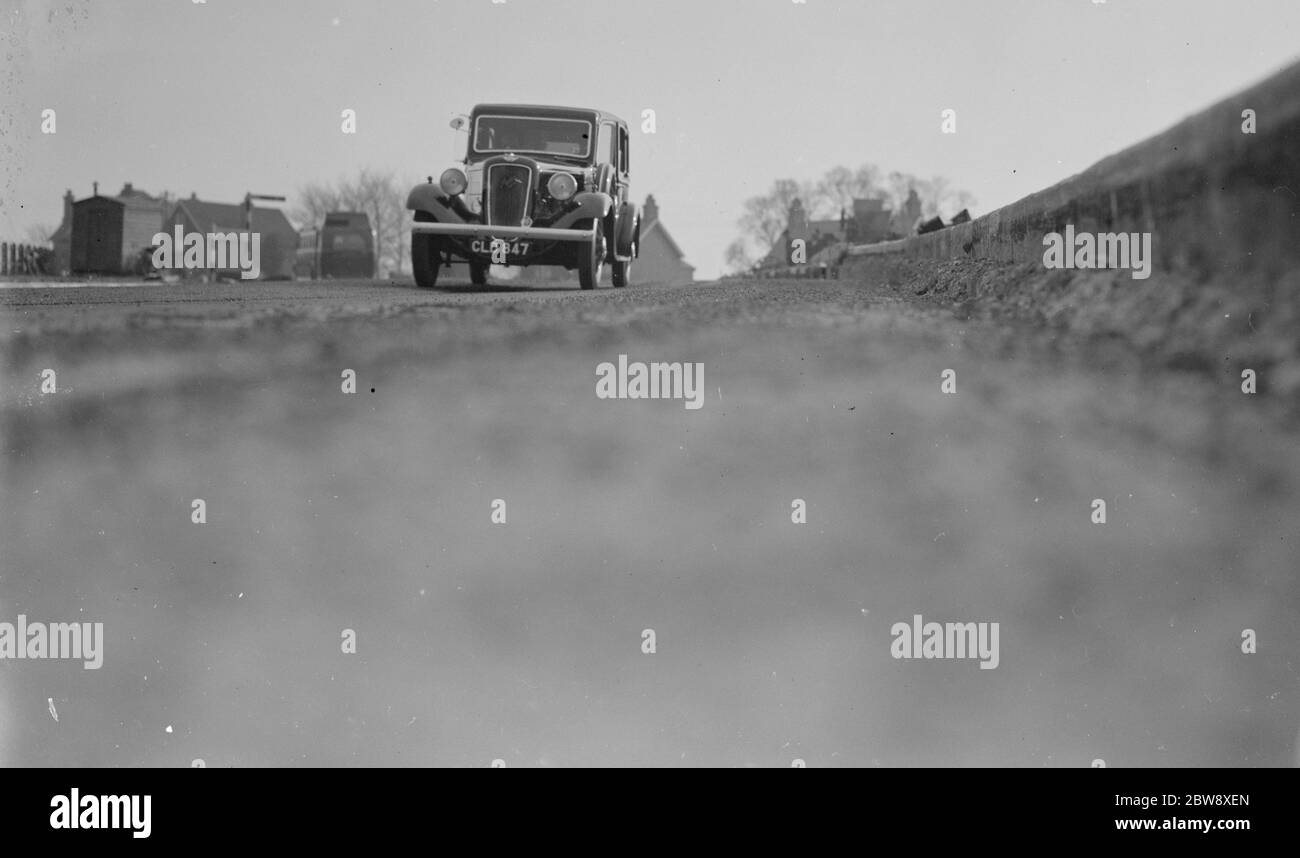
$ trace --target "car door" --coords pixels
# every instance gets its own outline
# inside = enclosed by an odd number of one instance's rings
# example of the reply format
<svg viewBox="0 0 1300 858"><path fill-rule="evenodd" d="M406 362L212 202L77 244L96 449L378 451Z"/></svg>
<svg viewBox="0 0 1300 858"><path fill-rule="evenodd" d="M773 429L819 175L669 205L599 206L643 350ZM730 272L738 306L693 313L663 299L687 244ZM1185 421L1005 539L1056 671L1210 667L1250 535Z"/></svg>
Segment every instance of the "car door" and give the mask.
<svg viewBox="0 0 1300 858"><path fill-rule="evenodd" d="M619 181L617 165L618 159L618 150L617 131L614 122L605 121L600 124L598 135L596 164L603 165L609 164L610 180L609 193L616 198Z"/></svg>
<svg viewBox="0 0 1300 858"><path fill-rule="evenodd" d="M630 195L629 182L630 175L629 154L629 138L627 126L620 124L617 130L617 158L615 176L615 181L618 189L615 197L620 204L627 201Z"/></svg>

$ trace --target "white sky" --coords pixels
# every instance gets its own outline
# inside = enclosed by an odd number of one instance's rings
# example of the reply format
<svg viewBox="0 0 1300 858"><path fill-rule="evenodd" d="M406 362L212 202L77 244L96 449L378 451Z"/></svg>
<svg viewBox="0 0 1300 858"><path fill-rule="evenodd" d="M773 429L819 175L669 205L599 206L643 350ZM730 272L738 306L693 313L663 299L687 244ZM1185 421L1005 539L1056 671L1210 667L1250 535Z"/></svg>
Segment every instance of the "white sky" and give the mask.
<svg viewBox="0 0 1300 858"><path fill-rule="evenodd" d="M97 179L103 193L116 193L127 180L142 189L235 203L247 191L291 195L305 182L338 177L370 164L414 179L443 170L462 147L446 122L481 100L600 106L634 122L646 107L657 112L658 134L633 133L633 194L655 193L667 225L702 278L718 274L744 198L765 191L776 178L813 179L836 164L945 176L977 197L976 215L1045 187L1273 72L1298 56L1299 0L827 0L419 0L131 0L92 4L83 0L0 0L4 35L0 67L0 237L23 240L29 224L58 225L65 187L82 199ZM957 110L958 134L940 134L940 110ZM340 111L357 110L358 134L340 133ZM57 134L39 133L43 108L57 110Z"/></svg>

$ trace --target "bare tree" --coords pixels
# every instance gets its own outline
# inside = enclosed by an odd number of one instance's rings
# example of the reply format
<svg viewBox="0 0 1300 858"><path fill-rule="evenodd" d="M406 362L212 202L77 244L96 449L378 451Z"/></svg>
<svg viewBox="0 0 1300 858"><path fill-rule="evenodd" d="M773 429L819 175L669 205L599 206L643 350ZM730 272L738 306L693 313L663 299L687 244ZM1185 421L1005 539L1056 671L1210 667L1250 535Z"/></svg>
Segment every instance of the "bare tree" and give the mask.
<svg viewBox="0 0 1300 858"><path fill-rule="evenodd" d="M927 180L908 174L895 172L890 174L888 182L888 198L895 211L903 204L911 190L915 189L922 205L922 218L931 218L937 215L947 220L964 208L969 208L975 204L975 197L967 191L952 187L949 179L938 174Z"/></svg>
<svg viewBox="0 0 1300 858"><path fill-rule="evenodd" d="M46 224L35 224L28 227L25 233L25 239L27 243L39 245L43 245L49 242L56 228Z"/></svg>
<svg viewBox="0 0 1300 858"><path fill-rule="evenodd" d="M741 233L744 253L748 256L752 245L756 256L760 258L774 246L786 228L789 210L795 199L811 195L812 186L789 179L776 180L768 193L748 199L743 205L743 213L738 223ZM730 246L726 252L729 257L734 254Z"/></svg>
<svg viewBox="0 0 1300 858"><path fill-rule="evenodd" d="M829 170L815 186L805 203L810 217L817 219L837 217L841 211L852 212L854 199L882 196L883 189L879 169L872 164L864 164L855 171L843 166L838 166Z"/></svg>
<svg viewBox="0 0 1300 858"><path fill-rule="evenodd" d="M895 170L884 179L878 166L868 163L853 169L843 166L832 167L819 181L801 183L792 179L778 179L767 193L746 200L738 224L742 236L726 249L725 258L727 265L738 266L742 260L761 259L776 243L786 228L790 206L795 198L800 198L810 219L834 218L844 209L852 216L854 199L884 198L889 208L899 212L914 189L921 201L923 217L928 218L940 213L947 218L974 204L974 197L966 191L953 188L946 177L936 175L927 180Z"/></svg>
<svg viewBox="0 0 1300 858"><path fill-rule="evenodd" d="M313 183L301 187L290 212L291 219L299 229L320 228L326 215L331 212L340 210L342 198L337 186L326 183Z"/></svg>
<svg viewBox="0 0 1300 858"><path fill-rule="evenodd" d="M964 209L969 209L975 206L977 202L976 196L964 190L958 190L950 193L948 197L944 200L945 210L949 212L949 218Z"/></svg>
<svg viewBox="0 0 1300 858"><path fill-rule="evenodd" d="M741 238L737 238L727 248L724 255L724 261L730 273L739 273L747 271L754 265L754 261L749 251L746 241Z"/></svg>
<svg viewBox="0 0 1300 858"><path fill-rule="evenodd" d="M890 207L895 211L899 211L907 200L912 190L916 190L920 197L921 189L917 187L917 181L916 177L893 170L887 177L885 197L889 200Z"/></svg>

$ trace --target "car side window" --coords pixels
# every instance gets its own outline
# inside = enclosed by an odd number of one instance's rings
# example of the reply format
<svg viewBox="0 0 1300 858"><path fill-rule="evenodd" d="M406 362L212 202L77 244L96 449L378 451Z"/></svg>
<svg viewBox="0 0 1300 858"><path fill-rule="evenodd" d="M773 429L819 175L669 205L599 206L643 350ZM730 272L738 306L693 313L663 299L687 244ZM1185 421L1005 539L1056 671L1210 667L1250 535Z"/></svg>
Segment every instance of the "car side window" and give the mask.
<svg viewBox="0 0 1300 858"><path fill-rule="evenodd" d="M615 150L615 143L612 124L607 123L601 123L599 132L598 145L598 158L600 162L616 163Z"/></svg>

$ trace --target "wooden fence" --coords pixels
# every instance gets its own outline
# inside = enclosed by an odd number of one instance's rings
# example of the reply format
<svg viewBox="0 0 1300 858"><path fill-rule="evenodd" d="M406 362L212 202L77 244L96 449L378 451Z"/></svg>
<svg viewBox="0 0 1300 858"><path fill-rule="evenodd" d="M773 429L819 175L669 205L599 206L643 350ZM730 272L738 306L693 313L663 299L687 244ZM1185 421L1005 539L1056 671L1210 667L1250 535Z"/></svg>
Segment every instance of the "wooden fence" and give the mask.
<svg viewBox="0 0 1300 858"><path fill-rule="evenodd" d="M17 275L45 275L53 273L47 269L52 268L52 252L48 246L11 242L0 242L0 276Z"/></svg>

